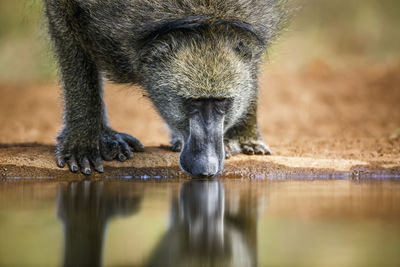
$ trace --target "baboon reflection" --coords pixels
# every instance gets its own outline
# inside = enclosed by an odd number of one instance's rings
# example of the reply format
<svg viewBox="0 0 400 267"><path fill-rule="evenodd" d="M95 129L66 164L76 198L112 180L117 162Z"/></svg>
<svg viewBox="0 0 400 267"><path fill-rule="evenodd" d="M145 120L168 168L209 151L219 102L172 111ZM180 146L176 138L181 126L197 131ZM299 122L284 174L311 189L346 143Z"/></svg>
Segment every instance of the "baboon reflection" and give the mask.
<svg viewBox="0 0 400 267"><path fill-rule="evenodd" d="M86 180L81 182L72 182L65 186L60 186L58 193L58 215L63 223L65 236L64 257L64 261L63 265L66 267L83 267L102 266L103 247L106 229L108 221L113 217L118 216L128 216L138 211L142 197L142 192L136 188L135 184L122 182L116 183L105 183L102 181L93 181Z"/></svg>
<svg viewBox="0 0 400 267"><path fill-rule="evenodd" d="M172 197L169 228L152 253L146 265L153 266L257 266L257 220L259 207L258 198L241 188L236 191L230 190L226 192L221 182L217 180L204 181L192 180L183 183L180 187L180 191ZM115 216L126 216L131 215L138 211L144 194L143 187L131 182L116 182L88 181L72 182L65 186L60 186L58 194L58 215L63 223L65 231L64 266L102 266L104 240L108 221Z"/></svg>
<svg viewBox="0 0 400 267"><path fill-rule="evenodd" d="M219 181L199 181L193 180L182 184L178 198L172 199L172 208L169 229L160 242L151 257L147 266L257 266L257 220L258 206L254 199L247 195L243 198L239 195L229 195L230 199L226 200L223 184Z"/></svg>

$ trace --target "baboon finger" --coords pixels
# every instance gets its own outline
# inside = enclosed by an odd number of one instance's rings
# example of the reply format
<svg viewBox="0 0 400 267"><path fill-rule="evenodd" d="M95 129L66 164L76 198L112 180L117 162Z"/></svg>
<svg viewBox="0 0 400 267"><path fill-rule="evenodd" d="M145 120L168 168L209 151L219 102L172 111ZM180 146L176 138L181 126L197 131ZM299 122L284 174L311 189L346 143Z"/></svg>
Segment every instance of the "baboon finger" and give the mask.
<svg viewBox="0 0 400 267"><path fill-rule="evenodd" d="M133 157L133 152L132 152L130 147L125 141L121 141L120 143L121 149L121 151L128 159Z"/></svg>
<svg viewBox="0 0 400 267"><path fill-rule="evenodd" d="M121 153L119 153L117 157L117 161L118 160L122 162L126 161L126 159L127 159L125 155Z"/></svg>
<svg viewBox="0 0 400 267"><path fill-rule="evenodd" d="M253 148L251 146L247 145L243 145L242 148L243 153L247 154L252 155L255 153Z"/></svg>
<svg viewBox="0 0 400 267"><path fill-rule="evenodd" d="M69 167L72 173L73 172L77 172L79 170L77 162L75 156L72 155L68 160L67 162Z"/></svg>
<svg viewBox="0 0 400 267"><path fill-rule="evenodd" d="M81 172L86 175L90 175L91 174L90 163L87 157L85 156L80 160Z"/></svg>
<svg viewBox="0 0 400 267"><path fill-rule="evenodd" d="M120 134L123 140L131 146L134 150L134 151L138 152L142 152L144 151L144 147L139 140L132 136L128 134L122 133Z"/></svg>
<svg viewBox="0 0 400 267"><path fill-rule="evenodd" d="M104 171L104 169L101 158L99 155L98 157L96 157L93 161L92 159L92 163L94 167L95 171L100 172L98 173L103 173Z"/></svg>
<svg viewBox="0 0 400 267"><path fill-rule="evenodd" d="M63 156L57 155L56 156L56 163L59 168L64 168L65 166L65 161Z"/></svg>

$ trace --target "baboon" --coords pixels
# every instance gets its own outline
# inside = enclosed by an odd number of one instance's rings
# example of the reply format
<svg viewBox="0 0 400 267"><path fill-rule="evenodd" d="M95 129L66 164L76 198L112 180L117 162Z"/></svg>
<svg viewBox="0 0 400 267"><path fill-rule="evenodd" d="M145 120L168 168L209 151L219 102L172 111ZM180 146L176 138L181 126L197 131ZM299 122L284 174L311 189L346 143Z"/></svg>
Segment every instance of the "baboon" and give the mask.
<svg viewBox="0 0 400 267"><path fill-rule="evenodd" d="M63 167L67 164L72 172L80 170L88 176L92 167L99 172L103 172L102 159L123 161L132 156L132 151L143 151L144 147L138 140L130 135L113 130L108 124L103 99L103 77L118 83L138 84L142 87L168 125L171 132L173 151L180 151L180 164L182 169L192 175L200 177L212 177L222 171L225 159L237 153L254 154L270 154L270 149L264 143L258 130L256 118L259 68L264 52L285 23L287 15L285 0L62 0L45 0L46 15L59 66L64 93L64 126L57 139L56 159L58 167Z"/></svg>
<svg viewBox="0 0 400 267"><path fill-rule="evenodd" d="M64 241L64 253L63 266L67 267L74 266L103 266L103 252L108 223L113 218L130 216L136 213L140 210L143 197L143 186L137 183L117 182L111 182L83 180L79 182L75 181L71 182L66 185L60 184L57 194L57 214L63 225Z"/></svg>
<svg viewBox="0 0 400 267"><path fill-rule="evenodd" d="M142 266L242 266L258 266L257 231L258 219L263 210L262 206L263 196L258 195L251 184L237 191L228 186L226 191L223 183L219 180L214 179L205 181L194 179L182 183L177 191L173 190L170 195L171 204L168 227ZM67 184L60 184L57 193L57 214L63 225L64 243L64 251L63 266L103 266L104 249L108 225L113 218L132 216L140 212L142 204L146 198L143 188L147 184L124 181L98 181L84 180L80 182L74 181ZM128 237L135 239L134 235Z"/></svg>
<svg viewBox="0 0 400 267"><path fill-rule="evenodd" d="M261 213L260 204L261 197L253 194L251 187L235 192L225 192L223 183L219 180L210 180L202 181L196 179L181 183L179 194L172 196L170 217L168 229L152 253L146 266L161 266L165 267L172 266L176 267L183 266L258 266L257 243L257 232L258 218Z"/></svg>

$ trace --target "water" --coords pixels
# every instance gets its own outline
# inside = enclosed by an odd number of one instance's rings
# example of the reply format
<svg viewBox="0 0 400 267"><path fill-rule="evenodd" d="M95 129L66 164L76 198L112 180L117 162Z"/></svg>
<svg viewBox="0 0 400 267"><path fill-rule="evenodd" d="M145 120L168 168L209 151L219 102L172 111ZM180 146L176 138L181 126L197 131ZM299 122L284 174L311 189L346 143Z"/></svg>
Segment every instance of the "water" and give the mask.
<svg viewBox="0 0 400 267"><path fill-rule="evenodd" d="M7 179L0 183L0 266L236 266L400 266L400 180L388 177L384 179L302 179L255 180L229 179L203 181L182 179L133 179L129 178L75 181L42 177L39 179Z"/></svg>

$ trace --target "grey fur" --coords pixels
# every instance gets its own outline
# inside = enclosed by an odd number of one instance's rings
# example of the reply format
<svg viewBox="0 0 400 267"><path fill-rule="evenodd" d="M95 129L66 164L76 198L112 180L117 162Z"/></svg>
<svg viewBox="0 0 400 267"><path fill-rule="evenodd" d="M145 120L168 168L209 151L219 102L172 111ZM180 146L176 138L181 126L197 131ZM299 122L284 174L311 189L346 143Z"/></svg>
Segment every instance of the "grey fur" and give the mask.
<svg viewBox="0 0 400 267"><path fill-rule="evenodd" d="M213 176L222 170L223 158L242 152L250 154L270 154L269 148L262 142L256 122L258 70L263 53L285 24L288 14L284 0L173 0L169 1L155 0L45 0L49 28L59 63L64 91L65 106L64 127L58 138L56 155L58 164L61 168L67 163L72 171L77 171L79 166L84 174L90 174L92 165L97 171L102 172L101 158L108 160L116 159L123 160L132 156L131 150L142 151L143 147L138 140L129 135L116 132L108 126L103 99L103 76L118 83L131 83L141 85L147 93L170 128L173 136L173 149L187 151L184 170L193 174L194 169L205 171L194 175ZM197 99L205 99L204 103L211 109L221 108L223 122L215 134L203 129L197 132L196 140L221 140L210 144L216 149L204 156L201 148L192 149L188 140L196 134L189 126L209 113L206 109L195 119L196 110L191 103ZM226 99L229 103L220 108L213 100ZM217 159L219 168L208 168ZM206 127L208 123L197 123ZM201 156L201 163L195 160Z"/></svg>

